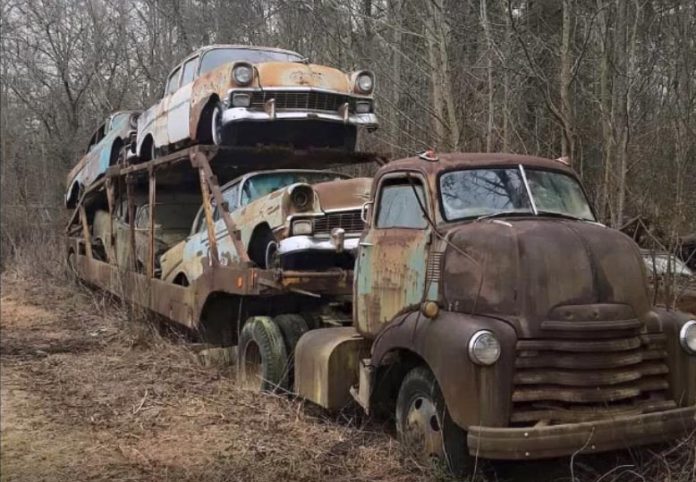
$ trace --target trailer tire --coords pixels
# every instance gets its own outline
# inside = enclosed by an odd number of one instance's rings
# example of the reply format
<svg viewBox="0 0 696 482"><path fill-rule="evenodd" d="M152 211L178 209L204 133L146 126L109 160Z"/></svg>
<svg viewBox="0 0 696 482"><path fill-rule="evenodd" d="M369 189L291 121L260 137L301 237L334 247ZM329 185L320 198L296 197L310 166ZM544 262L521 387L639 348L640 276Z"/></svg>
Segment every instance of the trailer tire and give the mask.
<svg viewBox="0 0 696 482"><path fill-rule="evenodd" d="M244 325L241 332L238 347L238 371L240 385L247 389L273 392L279 389L287 391L289 367L287 352L282 333L278 326L270 317L262 316L257 316L249 319Z"/></svg>
<svg viewBox="0 0 696 482"><path fill-rule="evenodd" d="M395 410L398 439L406 449L414 454L417 458L426 463L434 458L446 463L450 471L458 476L469 475L474 467L474 460L469 454L466 441L466 432L453 422L448 411L440 388L432 372L426 366L418 366L407 373L400 387Z"/></svg>
<svg viewBox="0 0 696 482"><path fill-rule="evenodd" d="M309 330L308 324L303 317L297 314L283 314L274 317L273 319L280 329L284 339L288 358L288 377L289 381L288 386L292 387L294 383L294 353L298 342L302 335Z"/></svg>

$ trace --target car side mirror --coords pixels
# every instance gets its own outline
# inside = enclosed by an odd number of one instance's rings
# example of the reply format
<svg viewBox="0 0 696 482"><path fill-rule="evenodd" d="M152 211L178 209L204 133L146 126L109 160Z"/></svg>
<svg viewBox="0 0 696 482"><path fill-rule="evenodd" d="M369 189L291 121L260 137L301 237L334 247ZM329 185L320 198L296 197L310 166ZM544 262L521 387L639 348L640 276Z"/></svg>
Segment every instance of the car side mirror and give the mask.
<svg viewBox="0 0 696 482"><path fill-rule="evenodd" d="M360 216L362 221L367 225L369 225L369 212L372 205L374 205L374 201L368 201L363 204L361 208L361 212Z"/></svg>

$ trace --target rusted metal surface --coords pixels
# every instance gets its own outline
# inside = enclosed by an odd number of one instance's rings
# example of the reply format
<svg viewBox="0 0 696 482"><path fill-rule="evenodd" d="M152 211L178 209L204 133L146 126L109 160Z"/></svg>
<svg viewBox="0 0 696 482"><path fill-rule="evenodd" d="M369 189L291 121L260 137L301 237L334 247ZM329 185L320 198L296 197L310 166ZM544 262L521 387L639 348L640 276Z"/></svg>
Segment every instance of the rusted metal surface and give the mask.
<svg viewBox="0 0 696 482"><path fill-rule="evenodd" d="M84 206L80 206L78 210L79 210L79 214L80 222L82 227L82 231L85 249L88 258L93 258L91 236L88 222L86 212Z"/></svg>
<svg viewBox="0 0 696 482"><path fill-rule="evenodd" d="M214 224L211 202L209 188L204 169L200 166L199 171L203 210L205 217L208 235L209 249L209 253L211 264L216 267L219 265L219 253L217 247L217 241Z"/></svg>
<svg viewBox="0 0 696 482"><path fill-rule="evenodd" d="M147 269L147 274L148 278L153 278L155 269L155 218L156 196L156 188L157 190L156 178L154 169L151 169L149 173L148 191L149 195L148 201L150 208L148 214L149 214L148 225L148 246Z"/></svg>

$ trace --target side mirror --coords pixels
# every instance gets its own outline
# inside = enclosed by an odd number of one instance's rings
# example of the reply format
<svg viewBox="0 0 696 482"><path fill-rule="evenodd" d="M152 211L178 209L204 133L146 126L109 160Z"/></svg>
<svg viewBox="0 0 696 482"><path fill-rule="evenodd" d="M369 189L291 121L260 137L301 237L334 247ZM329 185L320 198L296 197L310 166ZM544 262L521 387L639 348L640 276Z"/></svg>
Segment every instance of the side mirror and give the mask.
<svg viewBox="0 0 696 482"><path fill-rule="evenodd" d="M374 201L368 201L363 204L361 208L361 212L360 216L362 221L366 224L369 225L369 219L368 215L370 208L374 203Z"/></svg>

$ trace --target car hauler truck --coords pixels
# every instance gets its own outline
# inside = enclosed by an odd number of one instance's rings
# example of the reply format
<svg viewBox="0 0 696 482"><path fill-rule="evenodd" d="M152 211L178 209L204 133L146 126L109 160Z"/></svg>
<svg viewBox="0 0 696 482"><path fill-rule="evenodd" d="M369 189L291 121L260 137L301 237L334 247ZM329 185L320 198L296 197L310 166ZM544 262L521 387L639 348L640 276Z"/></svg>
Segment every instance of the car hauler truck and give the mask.
<svg viewBox="0 0 696 482"><path fill-rule="evenodd" d="M458 474L472 470L475 459L537 459L603 451L672 440L696 428L696 322L693 316L652 307L647 290L645 270L638 248L628 237L597 222L578 178L562 161L505 154L430 154L382 165L374 178L370 194L361 211L366 225L359 242L354 272L345 269L299 272L259 268L242 255L223 266L212 247L202 276L185 287L157 279L152 247L145 274L128 271L125 284L145 286L131 294L131 299L182 324L210 333L225 333L220 342L237 347L240 380L249 387L259 389L287 388L328 410L338 410L355 399L368 413L393 413L399 438L423 458L440 457ZM224 202L210 167L223 155L196 147L185 156L152 161L106 178L104 189L113 190L113 178L146 172L151 187L158 164L187 162L198 172L210 238L215 227L209 193L219 206ZM83 277L113 291L118 270L94 257L87 212L81 203L68 250L76 270ZM239 232L229 219L226 232Z"/></svg>

